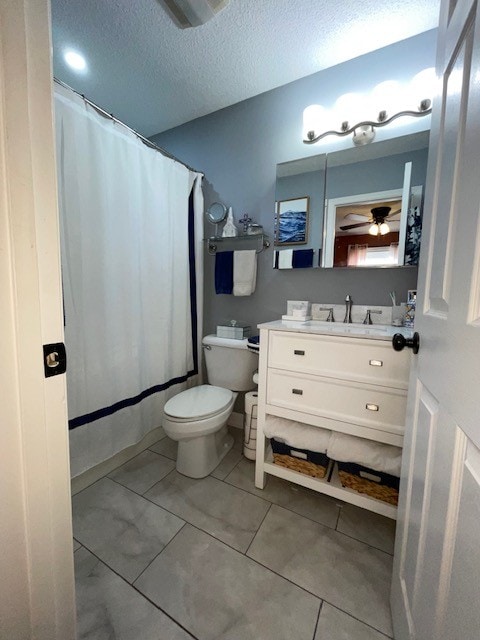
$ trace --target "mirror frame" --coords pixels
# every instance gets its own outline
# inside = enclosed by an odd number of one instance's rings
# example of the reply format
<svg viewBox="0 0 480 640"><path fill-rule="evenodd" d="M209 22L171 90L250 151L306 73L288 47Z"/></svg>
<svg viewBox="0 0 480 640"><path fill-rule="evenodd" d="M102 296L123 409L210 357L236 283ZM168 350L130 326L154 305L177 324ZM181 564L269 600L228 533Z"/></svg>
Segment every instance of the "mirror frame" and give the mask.
<svg viewBox="0 0 480 640"><path fill-rule="evenodd" d="M226 219L227 213L227 207L222 203L218 202L214 202L206 209L205 214L208 220L213 224L218 224L222 222ZM212 209L215 207L218 211L220 207L221 212L216 215L212 214Z"/></svg>

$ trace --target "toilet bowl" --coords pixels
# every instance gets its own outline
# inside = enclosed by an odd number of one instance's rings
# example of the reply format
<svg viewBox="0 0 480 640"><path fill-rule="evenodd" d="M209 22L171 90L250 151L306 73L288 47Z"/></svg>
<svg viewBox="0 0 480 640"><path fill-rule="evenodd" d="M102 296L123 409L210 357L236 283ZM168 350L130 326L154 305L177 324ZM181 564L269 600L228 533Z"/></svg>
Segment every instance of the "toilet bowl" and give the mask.
<svg viewBox="0 0 480 640"><path fill-rule="evenodd" d="M207 476L214 469L233 446L233 438L228 432L226 426L232 411L237 394L229 390L214 386L202 385L187 390L179 394L167 402L165 406L164 431L171 439L178 441L177 466L177 471L192 478L201 478Z"/></svg>
<svg viewBox="0 0 480 640"><path fill-rule="evenodd" d="M258 365L258 356L247 349L246 340L235 340L207 336L203 339L209 381L214 384L202 385L185 390L172 398L165 404L163 425L165 433L173 440L178 441L177 471L191 478L201 478L210 474L233 446L233 437L227 432L227 422L233 410L237 392L251 390L253 373ZM228 383L229 389L222 385Z"/></svg>

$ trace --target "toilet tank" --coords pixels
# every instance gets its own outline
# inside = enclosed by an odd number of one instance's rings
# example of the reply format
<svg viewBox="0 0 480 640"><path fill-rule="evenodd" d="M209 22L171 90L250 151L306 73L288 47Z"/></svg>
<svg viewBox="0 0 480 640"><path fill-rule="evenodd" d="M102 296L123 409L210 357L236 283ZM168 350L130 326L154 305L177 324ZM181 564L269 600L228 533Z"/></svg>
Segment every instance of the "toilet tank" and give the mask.
<svg viewBox="0 0 480 640"><path fill-rule="evenodd" d="M204 353L209 384L229 389L233 391L248 391L254 389L253 376L258 367L258 355L247 348L247 339L239 340L227 338L221 338L214 335L208 335L203 338Z"/></svg>

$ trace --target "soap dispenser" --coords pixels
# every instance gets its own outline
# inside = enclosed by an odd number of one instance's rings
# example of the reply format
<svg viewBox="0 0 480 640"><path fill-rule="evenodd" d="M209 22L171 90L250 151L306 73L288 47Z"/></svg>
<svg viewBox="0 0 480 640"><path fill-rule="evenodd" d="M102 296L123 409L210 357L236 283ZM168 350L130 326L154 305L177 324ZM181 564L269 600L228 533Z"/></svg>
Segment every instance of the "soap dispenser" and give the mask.
<svg viewBox="0 0 480 640"><path fill-rule="evenodd" d="M229 207L228 211L227 220L223 229L222 237L234 237L238 236L238 230L234 222L232 207Z"/></svg>

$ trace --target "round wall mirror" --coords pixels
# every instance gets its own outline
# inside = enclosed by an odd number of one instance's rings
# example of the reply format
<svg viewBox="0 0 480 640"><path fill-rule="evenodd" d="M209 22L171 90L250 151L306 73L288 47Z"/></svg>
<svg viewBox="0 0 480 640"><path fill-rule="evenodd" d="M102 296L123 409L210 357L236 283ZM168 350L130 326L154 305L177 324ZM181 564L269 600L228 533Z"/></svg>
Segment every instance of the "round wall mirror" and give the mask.
<svg viewBox="0 0 480 640"><path fill-rule="evenodd" d="M226 206L218 202L213 202L206 211L206 216L209 221L214 224L219 224L226 218L227 210Z"/></svg>

